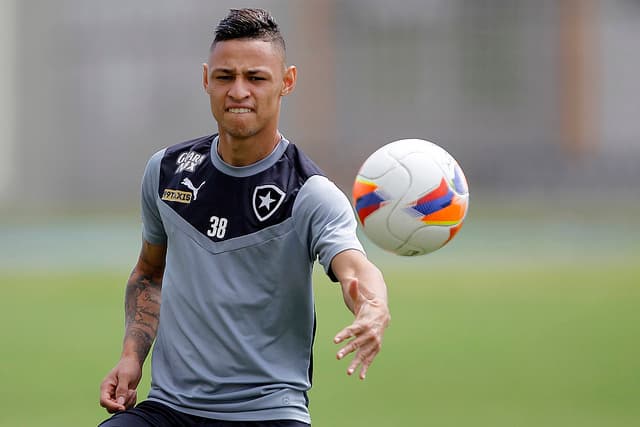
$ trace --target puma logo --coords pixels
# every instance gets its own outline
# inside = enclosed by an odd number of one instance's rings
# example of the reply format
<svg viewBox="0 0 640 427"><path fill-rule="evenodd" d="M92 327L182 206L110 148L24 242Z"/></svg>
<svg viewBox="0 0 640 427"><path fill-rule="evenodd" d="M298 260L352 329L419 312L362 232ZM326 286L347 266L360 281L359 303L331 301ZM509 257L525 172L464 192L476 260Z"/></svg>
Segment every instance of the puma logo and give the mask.
<svg viewBox="0 0 640 427"><path fill-rule="evenodd" d="M197 196L198 192L202 186L207 182L205 181L204 181L196 188L192 182L189 178L185 178L180 182L188 188L193 192L193 201L197 200Z"/></svg>

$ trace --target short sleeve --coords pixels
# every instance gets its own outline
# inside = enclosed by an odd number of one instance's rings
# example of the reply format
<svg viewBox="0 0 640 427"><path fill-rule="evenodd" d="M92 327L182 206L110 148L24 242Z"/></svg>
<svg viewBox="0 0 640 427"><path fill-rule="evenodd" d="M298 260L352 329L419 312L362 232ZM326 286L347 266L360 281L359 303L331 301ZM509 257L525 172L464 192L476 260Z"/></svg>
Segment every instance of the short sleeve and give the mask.
<svg viewBox="0 0 640 427"><path fill-rule="evenodd" d="M158 207L158 192L160 165L165 150L161 150L153 155L147 163L142 180L141 197L142 235L143 239L153 244L161 244L166 243L167 238Z"/></svg>
<svg viewBox="0 0 640 427"><path fill-rule="evenodd" d="M314 260L317 258L331 279L337 281L331 270L331 261L339 253L349 249L354 249L364 253L364 250L356 235L357 224L352 207L344 193L332 182L322 175L314 175L307 180L298 193L293 209L294 226L303 244L307 245L309 252L310 259Z"/></svg>

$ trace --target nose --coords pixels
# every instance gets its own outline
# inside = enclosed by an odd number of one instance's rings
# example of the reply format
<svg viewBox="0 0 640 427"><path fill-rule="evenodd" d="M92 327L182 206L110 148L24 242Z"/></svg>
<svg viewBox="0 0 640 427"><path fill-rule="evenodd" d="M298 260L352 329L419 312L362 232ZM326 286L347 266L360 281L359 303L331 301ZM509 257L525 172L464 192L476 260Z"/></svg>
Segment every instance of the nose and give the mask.
<svg viewBox="0 0 640 427"><path fill-rule="evenodd" d="M235 100L240 100L245 98L249 96L250 92L246 81L242 78L235 78L228 92L228 96Z"/></svg>

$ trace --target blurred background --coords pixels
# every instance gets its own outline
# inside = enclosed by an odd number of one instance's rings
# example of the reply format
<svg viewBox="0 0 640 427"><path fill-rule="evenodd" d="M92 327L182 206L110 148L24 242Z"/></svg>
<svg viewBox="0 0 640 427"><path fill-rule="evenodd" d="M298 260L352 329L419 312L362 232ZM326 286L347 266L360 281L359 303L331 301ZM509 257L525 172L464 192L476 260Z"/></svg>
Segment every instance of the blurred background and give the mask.
<svg viewBox="0 0 640 427"><path fill-rule="evenodd" d="M363 393L378 411L369 418L353 416L348 425L385 425L404 413L407 425L632 425L640 424L640 314L639 234L640 194L640 1L636 0L370 0L172 1L0 0L0 281L5 296L0 304L2 339L0 378L7 407L0 412L0 425L95 425L103 414L96 404L98 382L118 359L122 322L122 289L140 246L139 185L145 163L157 149L216 131L201 83L201 64L206 61L214 28L230 7L263 7L273 12L287 41L288 61L299 69L298 89L283 101L282 133L305 150L348 195L359 165L376 149L397 138L425 138L442 146L460 162L470 184L471 205L466 225L450 245L421 259L402 259L380 252L365 241L373 260L387 272L395 323L379 369L389 376L354 386L340 375L334 387L317 383L315 414L318 426L347 425L345 418L330 419L337 405ZM544 341L560 330L563 337L581 337L579 341L548 341L549 350L541 350L540 341L528 341L530 361L521 358L522 353L490 357L529 332ZM565 364L528 369L527 364L555 350L565 355ZM318 289L318 300L339 306L339 298L328 284ZM394 388L395 404L375 403L402 377L412 386ZM514 327L506 336L483 326L488 319ZM461 367L453 363L471 348L465 378L454 375ZM561 375L592 350L597 356L584 362L584 371ZM49 369L60 365L77 375L55 376ZM28 410L28 401L43 409L41 415ZM325 376L339 375L332 360ZM426 350L416 356L416 339ZM331 348L317 360L332 359ZM75 424L61 421L76 413ZM458 414L475 407L468 419ZM431 407L420 396L440 402ZM485 376L486 362L496 369ZM78 388L82 399L73 405Z"/></svg>

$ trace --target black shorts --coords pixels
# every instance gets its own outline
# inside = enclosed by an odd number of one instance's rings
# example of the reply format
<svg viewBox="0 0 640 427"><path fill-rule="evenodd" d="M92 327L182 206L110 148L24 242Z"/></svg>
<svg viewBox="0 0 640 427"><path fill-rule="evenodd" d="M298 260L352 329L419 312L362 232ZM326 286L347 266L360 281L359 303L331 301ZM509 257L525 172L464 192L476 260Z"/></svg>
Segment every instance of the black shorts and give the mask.
<svg viewBox="0 0 640 427"><path fill-rule="evenodd" d="M200 417L183 413L175 410L158 402L152 401L143 401L134 408L121 412L115 414L110 418L101 423L98 427L189 427L193 426L204 427L309 427L310 425L299 421L291 420L249 421L224 421Z"/></svg>

